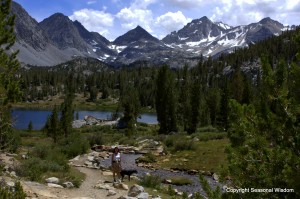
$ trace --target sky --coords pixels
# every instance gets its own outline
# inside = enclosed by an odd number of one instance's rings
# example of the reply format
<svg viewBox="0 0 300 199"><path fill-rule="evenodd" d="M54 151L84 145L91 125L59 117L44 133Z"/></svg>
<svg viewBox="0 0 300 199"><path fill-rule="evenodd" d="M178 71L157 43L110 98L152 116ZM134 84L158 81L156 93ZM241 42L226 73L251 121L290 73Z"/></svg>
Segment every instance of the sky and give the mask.
<svg viewBox="0 0 300 199"><path fill-rule="evenodd" d="M270 17L285 25L300 25L300 0L15 0L35 19L39 22L55 13L60 12L67 16L72 20L78 20L87 30L97 32L111 41L139 25L145 29L154 36L160 39L173 31L177 31L192 20L206 16L211 20L215 22L221 21L231 26L246 25L250 23L257 22L266 17Z"/></svg>

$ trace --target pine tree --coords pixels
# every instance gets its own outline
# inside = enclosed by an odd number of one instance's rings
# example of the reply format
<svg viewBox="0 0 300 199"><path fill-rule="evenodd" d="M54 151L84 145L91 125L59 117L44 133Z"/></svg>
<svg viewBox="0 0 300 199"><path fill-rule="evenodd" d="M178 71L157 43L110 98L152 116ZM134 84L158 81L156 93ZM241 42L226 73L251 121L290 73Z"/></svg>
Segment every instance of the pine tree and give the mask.
<svg viewBox="0 0 300 199"><path fill-rule="evenodd" d="M177 101L175 85L175 79L168 66L162 66L159 71L156 82L156 96L155 100L157 116L157 119L159 123L160 127L159 132L162 133L168 133L173 131L177 132L177 122L176 111Z"/></svg>
<svg viewBox="0 0 300 199"><path fill-rule="evenodd" d="M260 106L241 104L234 100L230 100L230 112L229 116L230 126L228 133L231 145L227 150L229 163L229 172L236 186L241 187L281 187L294 189L296 193L285 193L284 197L289 198L295 198L299 197L300 189L299 183L300 177L300 172L299 168L300 160L300 147L299 143L300 139L300 122L296 119L299 114L299 102L294 101L290 96L287 82L289 82L288 67L284 62L279 63L274 71L266 58L262 58L262 74ZM281 198L280 193L263 194L247 193L242 196L244 198L252 198L256 197L263 198Z"/></svg>
<svg viewBox="0 0 300 199"><path fill-rule="evenodd" d="M33 128L33 125L31 119L28 125L28 132L32 132Z"/></svg>
<svg viewBox="0 0 300 199"><path fill-rule="evenodd" d="M16 58L17 52L12 53L8 53L11 47L15 43L14 26L14 22L15 16L11 15L10 12L11 0L1 0L0 3L1 4L0 9L0 150L8 147L12 145L15 139L11 137L12 131L12 125L9 107L7 103L19 101L21 94L19 87L19 82L16 75L18 71L19 67L19 63Z"/></svg>
<svg viewBox="0 0 300 199"><path fill-rule="evenodd" d="M61 106L61 115L60 122L61 130L62 130L65 137L67 137L71 134L72 128L72 123L74 119L74 115L73 102L75 96L75 92L74 83L73 73L69 74L65 84L66 85L65 92L65 97L64 101Z"/></svg>
<svg viewBox="0 0 300 199"><path fill-rule="evenodd" d="M59 121L57 108L56 105L52 111L52 112L45 125L45 129L47 136L51 137L55 143L57 142L60 135L60 132Z"/></svg>

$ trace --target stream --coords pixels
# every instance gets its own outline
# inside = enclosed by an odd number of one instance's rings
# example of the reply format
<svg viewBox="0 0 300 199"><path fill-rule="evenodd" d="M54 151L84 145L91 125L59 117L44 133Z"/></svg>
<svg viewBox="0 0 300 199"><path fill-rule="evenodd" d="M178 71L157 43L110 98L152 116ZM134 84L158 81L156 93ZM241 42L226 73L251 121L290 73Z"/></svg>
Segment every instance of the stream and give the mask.
<svg viewBox="0 0 300 199"><path fill-rule="evenodd" d="M193 184L189 185L178 186L176 185L172 185L172 187L177 189L179 191L183 192L192 193L199 192L206 195L203 190L200 182L199 179L198 175L193 175L186 172L180 171L182 172L172 172L164 169L152 170L146 168L140 167L137 166L135 162L136 159L142 155L138 154L122 154L122 165L123 169L135 169L138 171L137 175L138 177L142 177L148 173L152 175L156 175L161 177L159 178L163 179L172 176L180 176L185 177L191 180ZM213 178L209 176L205 176L206 180L207 180L211 187L215 188L218 186L222 189L222 185L214 180ZM107 160L102 160L101 165L108 168L109 167L111 163L111 159L105 159ZM127 178L128 177L123 178L126 180Z"/></svg>

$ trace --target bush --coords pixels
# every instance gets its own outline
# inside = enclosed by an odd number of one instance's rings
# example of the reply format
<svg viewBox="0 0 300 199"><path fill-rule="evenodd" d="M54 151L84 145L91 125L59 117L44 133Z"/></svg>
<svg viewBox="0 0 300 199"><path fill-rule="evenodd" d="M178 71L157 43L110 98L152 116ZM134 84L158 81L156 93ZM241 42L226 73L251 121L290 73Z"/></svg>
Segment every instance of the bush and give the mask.
<svg viewBox="0 0 300 199"><path fill-rule="evenodd" d="M179 151L190 150L194 150L196 148L194 142L191 140L186 140L180 139L182 140L177 140L174 145L174 151Z"/></svg>
<svg viewBox="0 0 300 199"><path fill-rule="evenodd" d="M141 179L140 184L141 185L145 187L156 189L160 189L161 185L161 180L159 176L155 175L146 175Z"/></svg>
<svg viewBox="0 0 300 199"><path fill-rule="evenodd" d="M208 133L202 132L204 133L198 133L194 136L196 137L201 141L206 141L210 140L223 139L227 137L227 133L225 132L206 132Z"/></svg>
<svg viewBox="0 0 300 199"><path fill-rule="evenodd" d="M88 136L87 140L88 140L90 146L99 145L103 145L105 143L103 138L102 133L98 132L94 132L93 134Z"/></svg>
<svg viewBox="0 0 300 199"><path fill-rule="evenodd" d="M79 133L73 133L67 138L65 138L59 141L58 146L63 154L65 154L67 158L72 158L80 154L83 154L87 152L87 151L90 147L88 142L86 138L82 137Z"/></svg>
<svg viewBox="0 0 300 199"><path fill-rule="evenodd" d="M197 129L197 132L216 132L220 131L216 128L211 126L206 126L208 127L202 127Z"/></svg>
<svg viewBox="0 0 300 199"><path fill-rule="evenodd" d="M135 140L136 139L131 139L128 137L124 137L120 139L119 140L119 144L123 145L136 146L137 144Z"/></svg>
<svg viewBox="0 0 300 199"><path fill-rule="evenodd" d="M35 181L39 181L41 178L41 174L44 172L42 171L44 166L41 166L43 161L41 159L34 157L26 160L18 167L16 171L18 175L22 177L26 177L30 179L28 180Z"/></svg>
<svg viewBox="0 0 300 199"><path fill-rule="evenodd" d="M173 147L175 142L175 138L170 136L166 138L164 142L167 147Z"/></svg>
<svg viewBox="0 0 300 199"><path fill-rule="evenodd" d="M42 143L37 143L32 152L32 156L34 156L41 159L46 159L46 158L49 153L51 149L49 145Z"/></svg>
<svg viewBox="0 0 300 199"><path fill-rule="evenodd" d="M154 154L150 153L149 153L145 154L145 155L140 157L139 159L138 157L138 162L148 163L152 163L156 162L156 158Z"/></svg>
<svg viewBox="0 0 300 199"><path fill-rule="evenodd" d="M6 187L2 186L0 186L0 198L3 199L24 199L26 198L26 194L25 194L21 185L20 182L17 182L15 185L15 186L14 190L11 190Z"/></svg>

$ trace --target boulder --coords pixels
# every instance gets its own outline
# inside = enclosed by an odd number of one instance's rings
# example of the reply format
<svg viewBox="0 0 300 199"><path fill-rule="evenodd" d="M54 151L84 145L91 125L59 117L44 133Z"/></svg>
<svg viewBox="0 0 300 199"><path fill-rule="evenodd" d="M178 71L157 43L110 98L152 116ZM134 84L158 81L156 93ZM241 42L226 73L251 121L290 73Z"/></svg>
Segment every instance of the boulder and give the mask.
<svg viewBox="0 0 300 199"><path fill-rule="evenodd" d="M116 191L112 190L108 190L108 192L107 196L111 196L116 195Z"/></svg>
<svg viewBox="0 0 300 199"><path fill-rule="evenodd" d="M215 181L219 181L219 177L215 172L212 176Z"/></svg>
<svg viewBox="0 0 300 199"><path fill-rule="evenodd" d="M62 184L64 185L63 186L66 188L74 188L74 186L72 182L66 182Z"/></svg>
<svg viewBox="0 0 300 199"><path fill-rule="evenodd" d="M84 165L88 167L92 167L93 165L93 163L89 161L85 161Z"/></svg>
<svg viewBox="0 0 300 199"><path fill-rule="evenodd" d="M47 186L51 188L62 188L63 190L64 187L60 185L52 183L48 183Z"/></svg>
<svg viewBox="0 0 300 199"><path fill-rule="evenodd" d="M141 199L148 199L149 198L149 194L147 192L143 192L141 193L136 196L136 198Z"/></svg>
<svg viewBox="0 0 300 199"><path fill-rule="evenodd" d="M110 171L104 171L101 173L105 176L112 176L114 174Z"/></svg>
<svg viewBox="0 0 300 199"><path fill-rule="evenodd" d="M137 196L141 193L144 192L144 187L140 186L136 184L131 187L130 188L128 192L128 196L132 197L136 197Z"/></svg>
<svg viewBox="0 0 300 199"><path fill-rule="evenodd" d="M152 197L152 199L161 199L161 196L155 196L157 197Z"/></svg>
<svg viewBox="0 0 300 199"><path fill-rule="evenodd" d="M88 161L93 162L94 160L94 156L88 156L87 159Z"/></svg>
<svg viewBox="0 0 300 199"><path fill-rule="evenodd" d="M109 154L106 152L99 152L98 155L98 157L100 157L104 159L109 157Z"/></svg>
<svg viewBox="0 0 300 199"><path fill-rule="evenodd" d="M76 120L72 122L72 128L80 128L88 123L85 122L87 121L81 120Z"/></svg>
<svg viewBox="0 0 300 199"><path fill-rule="evenodd" d="M47 183L51 183L58 184L59 183L59 179L55 177L51 177L47 179L46 180Z"/></svg>
<svg viewBox="0 0 300 199"><path fill-rule="evenodd" d="M10 175L13 177L17 177L16 173L17 172L13 171L9 173L11 174Z"/></svg>
<svg viewBox="0 0 300 199"><path fill-rule="evenodd" d="M6 184L7 186L13 188L11 187L15 187L15 182L11 181L10 181L6 182Z"/></svg>
<svg viewBox="0 0 300 199"><path fill-rule="evenodd" d="M127 185L123 183L113 183L114 188L118 189L127 190L128 190L128 185Z"/></svg>
<svg viewBox="0 0 300 199"><path fill-rule="evenodd" d="M113 188L109 185L107 184L98 183L100 184L96 184L94 187L94 188L99 189L109 190Z"/></svg>

